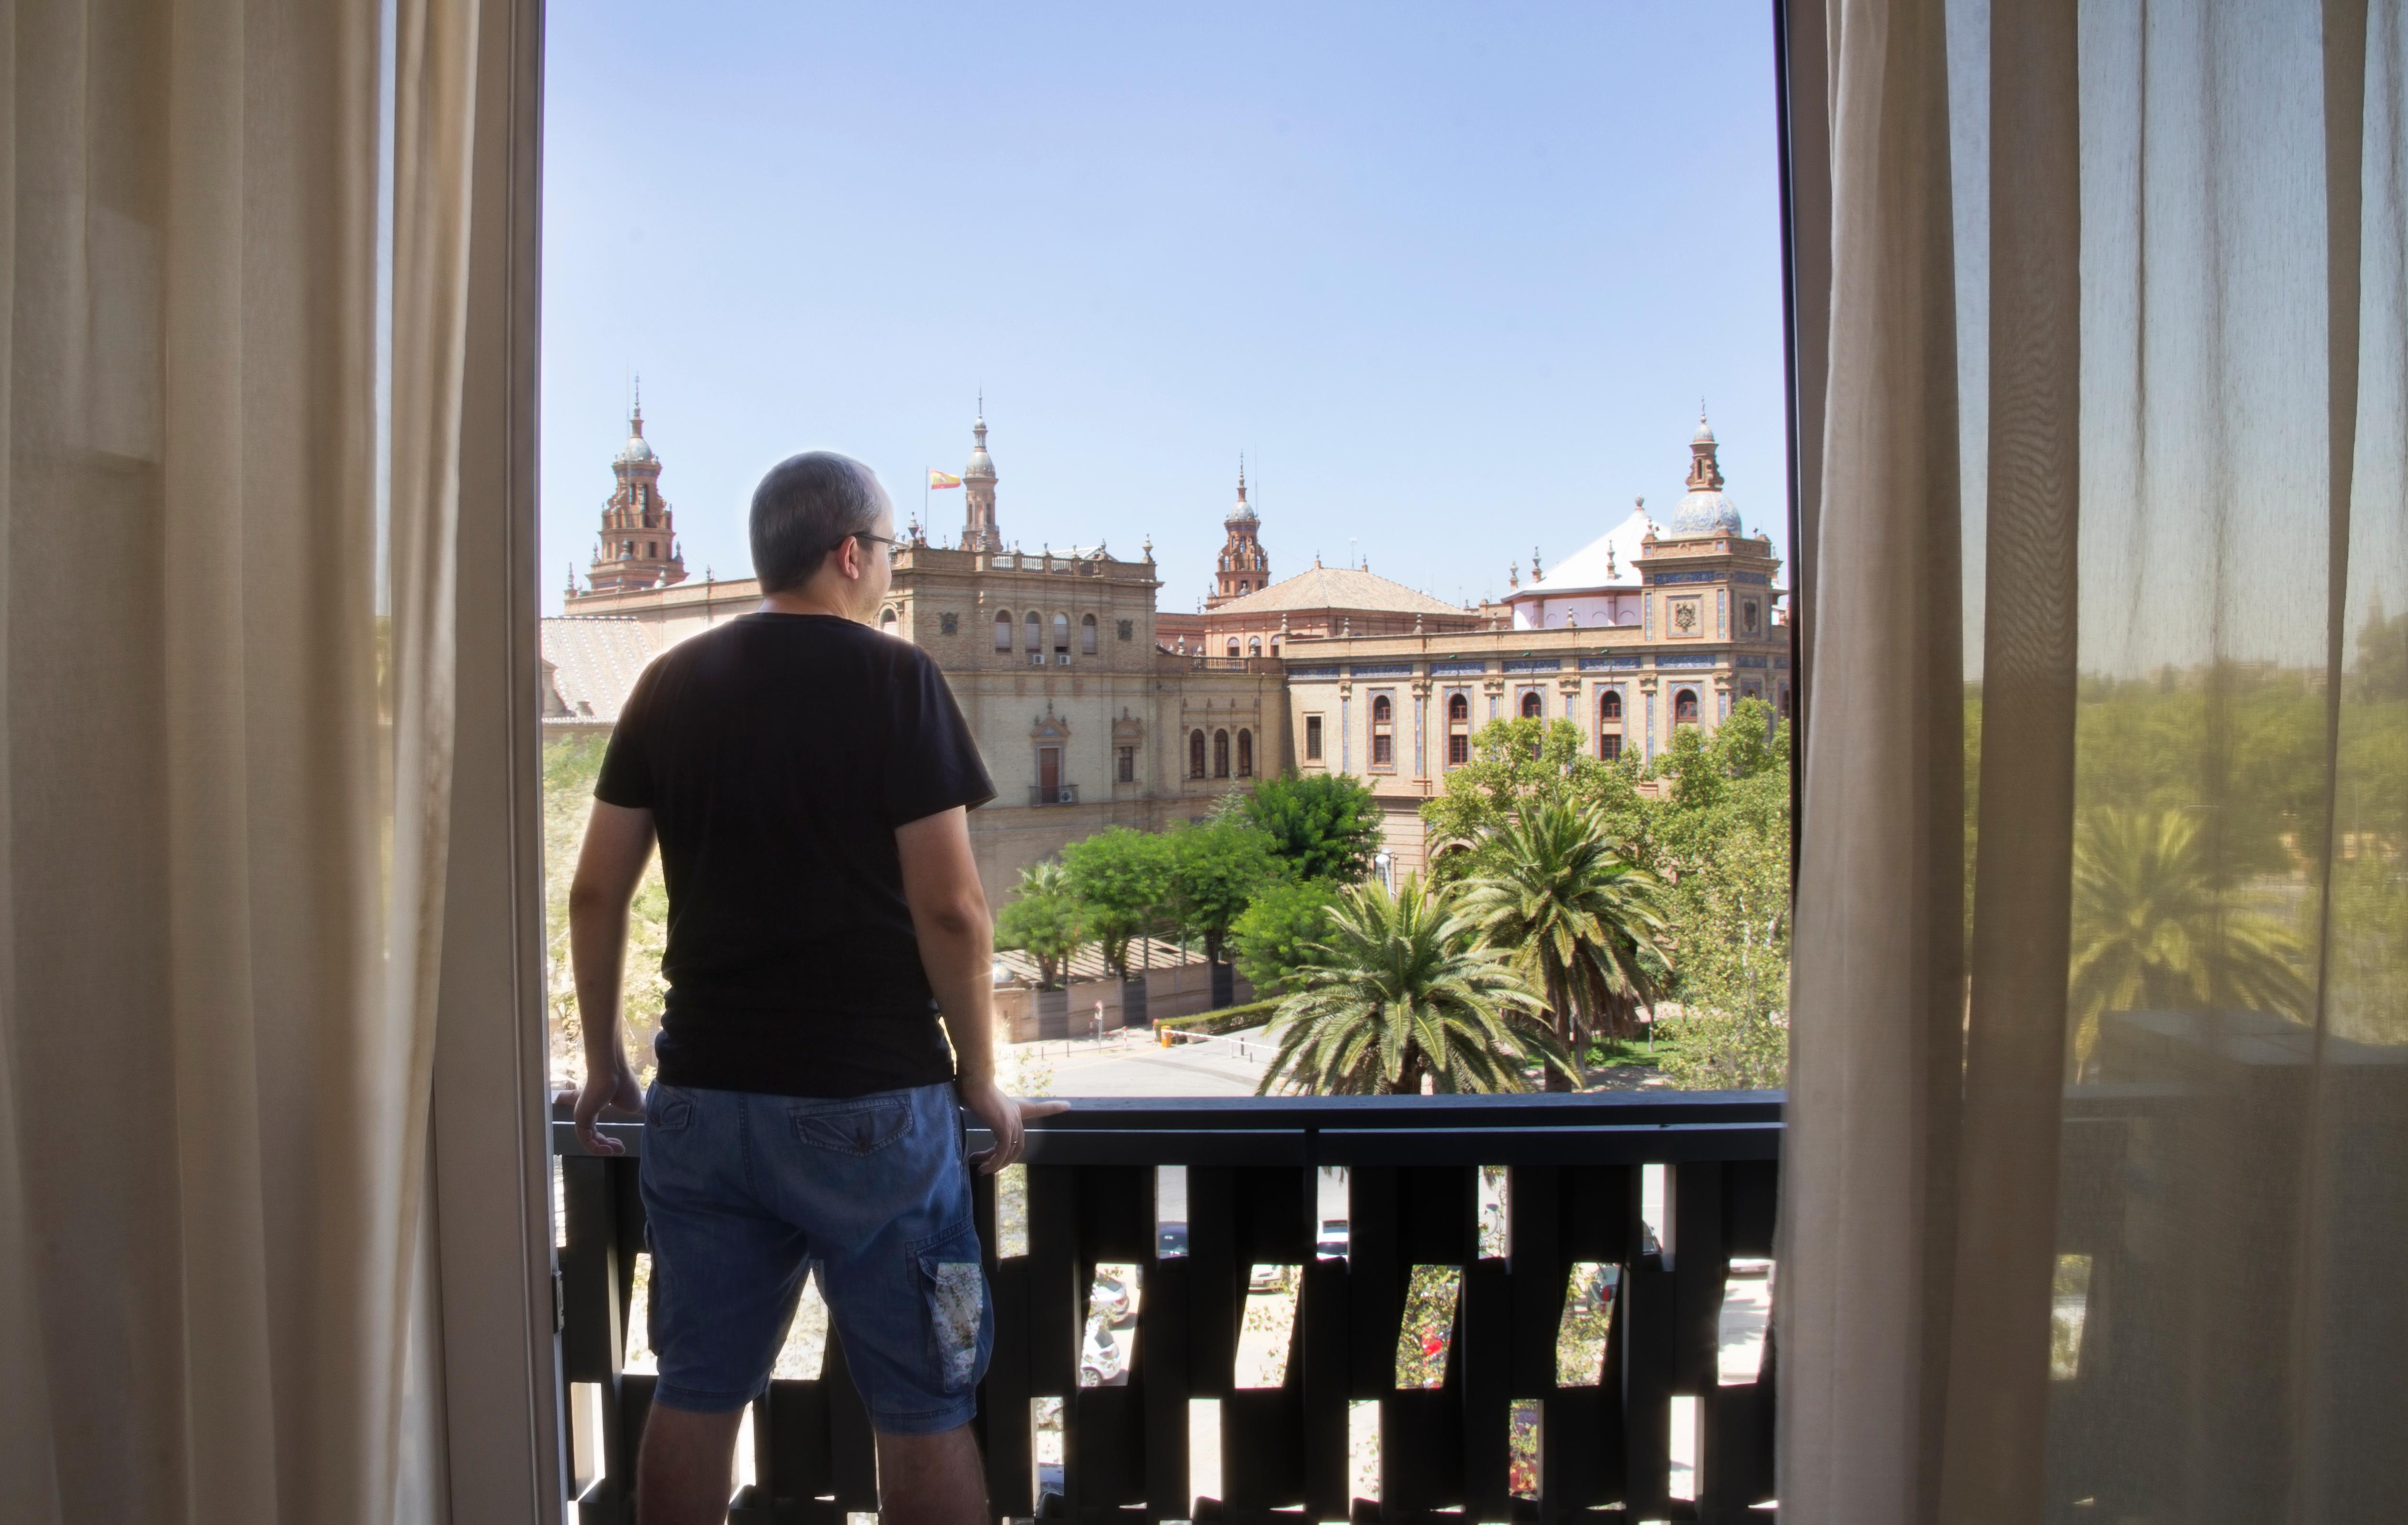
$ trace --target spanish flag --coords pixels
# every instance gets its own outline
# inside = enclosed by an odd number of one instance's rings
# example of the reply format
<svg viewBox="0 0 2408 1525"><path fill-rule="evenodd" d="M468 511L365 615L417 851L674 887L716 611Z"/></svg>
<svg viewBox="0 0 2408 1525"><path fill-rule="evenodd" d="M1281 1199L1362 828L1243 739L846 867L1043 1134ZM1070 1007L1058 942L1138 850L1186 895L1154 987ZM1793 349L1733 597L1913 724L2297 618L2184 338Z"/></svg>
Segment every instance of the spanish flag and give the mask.
<svg viewBox="0 0 2408 1525"><path fill-rule="evenodd" d="M929 468L927 486L931 489L944 489L956 488L962 485L962 478Z"/></svg>

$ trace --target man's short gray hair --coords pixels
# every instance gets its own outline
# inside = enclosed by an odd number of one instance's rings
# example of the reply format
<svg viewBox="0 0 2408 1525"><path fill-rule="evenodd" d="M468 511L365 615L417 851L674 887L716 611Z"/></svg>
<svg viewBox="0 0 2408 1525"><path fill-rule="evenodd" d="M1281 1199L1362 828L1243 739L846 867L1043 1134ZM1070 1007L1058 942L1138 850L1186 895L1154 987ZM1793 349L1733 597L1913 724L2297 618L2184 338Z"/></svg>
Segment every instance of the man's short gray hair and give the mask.
<svg viewBox="0 0 2408 1525"><path fill-rule="evenodd" d="M750 516L750 538L753 565L763 594L775 594L799 586L818 569L826 555L850 537L875 529L884 498L873 472L860 462L833 452L810 452L789 457L767 471L753 494Z"/></svg>

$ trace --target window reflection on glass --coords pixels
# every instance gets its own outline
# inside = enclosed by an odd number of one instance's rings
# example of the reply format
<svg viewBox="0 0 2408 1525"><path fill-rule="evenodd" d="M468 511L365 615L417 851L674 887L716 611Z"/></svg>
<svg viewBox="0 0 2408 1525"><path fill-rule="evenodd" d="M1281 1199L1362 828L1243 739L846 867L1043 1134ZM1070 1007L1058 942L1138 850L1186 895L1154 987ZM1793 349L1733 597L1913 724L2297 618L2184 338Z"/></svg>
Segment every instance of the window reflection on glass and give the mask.
<svg viewBox="0 0 2408 1525"><path fill-rule="evenodd" d="M2093 1260L2086 1255L2060 1254L2057 1259L2052 1290L2050 1371L2052 1380L2071 1381L2078 1376Z"/></svg>

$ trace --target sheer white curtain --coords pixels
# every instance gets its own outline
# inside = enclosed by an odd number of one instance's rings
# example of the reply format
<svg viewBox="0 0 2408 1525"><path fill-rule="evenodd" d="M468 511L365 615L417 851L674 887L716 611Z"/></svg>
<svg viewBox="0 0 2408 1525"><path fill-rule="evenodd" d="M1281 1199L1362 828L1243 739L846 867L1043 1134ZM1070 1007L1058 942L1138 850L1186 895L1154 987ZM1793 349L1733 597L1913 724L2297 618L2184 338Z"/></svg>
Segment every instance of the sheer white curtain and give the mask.
<svg viewBox="0 0 2408 1525"><path fill-rule="evenodd" d="M380 17L375 3L65 0L0 6L0 1499L10 1520L354 1521L391 1518L402 1494L403 1380L420 1242L434 1001L451 788L452 580L475 0L402 0L394 8L394 192L390 503L380 512L378 313Z"/></svg>
<svg viewBox="0 0 2408 1525"><path fill-rule="evenodd" d="M2366 1519L2397 1514L2408 1481L2408 30L2399 0L2243 0L2218 5L1835 1L1828 7L1828 366L1805 391L1823 451L1809 545L1813 630L1779 1316L1782 1508L1794 1521Z"/></svg>

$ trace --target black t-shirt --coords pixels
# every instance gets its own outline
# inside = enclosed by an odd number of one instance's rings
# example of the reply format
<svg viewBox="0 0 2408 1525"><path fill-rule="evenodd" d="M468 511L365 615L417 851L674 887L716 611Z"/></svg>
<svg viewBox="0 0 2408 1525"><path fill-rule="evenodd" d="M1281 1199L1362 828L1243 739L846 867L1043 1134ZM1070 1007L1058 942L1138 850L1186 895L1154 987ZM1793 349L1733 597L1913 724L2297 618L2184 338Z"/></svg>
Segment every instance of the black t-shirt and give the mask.
<svg viewBox="0 0 2408 1525"><path fill-rule="evenodd" d="M656 1052L661 1081L676 1086L834 1098L947 1081L953 1072L903 889L896 827L954 806L979 806L995 793L967 723L936 663L911 644L836 617L763 612L745 616L675 645L648 667L624 706L607 749L595 795L611 805L650 810L654 816L670 908L663 973L670 987Z"/></svg>

